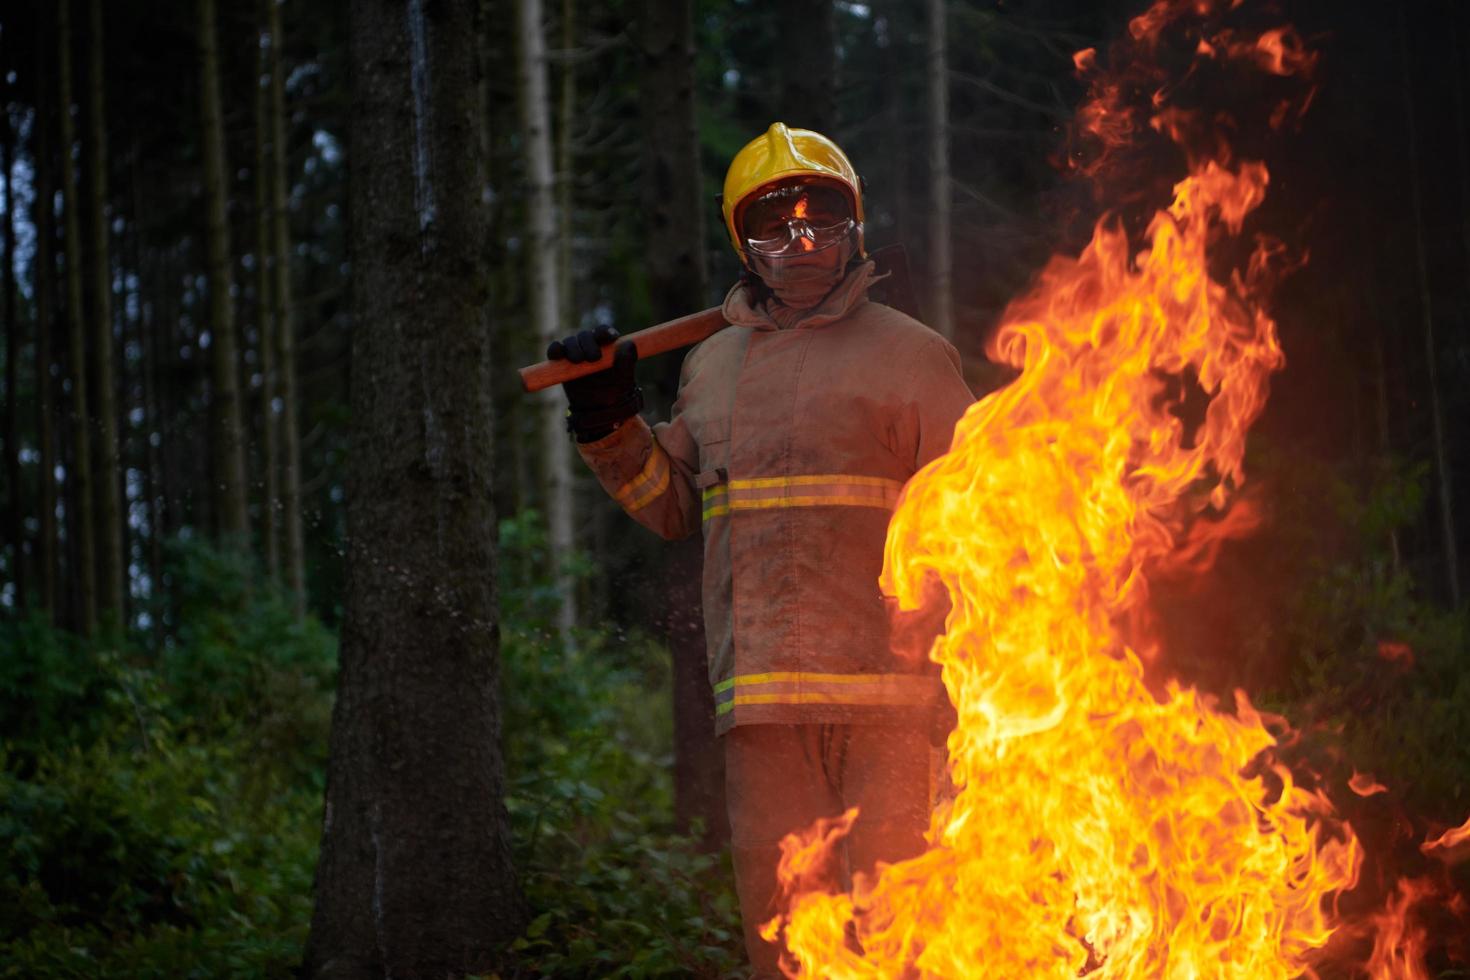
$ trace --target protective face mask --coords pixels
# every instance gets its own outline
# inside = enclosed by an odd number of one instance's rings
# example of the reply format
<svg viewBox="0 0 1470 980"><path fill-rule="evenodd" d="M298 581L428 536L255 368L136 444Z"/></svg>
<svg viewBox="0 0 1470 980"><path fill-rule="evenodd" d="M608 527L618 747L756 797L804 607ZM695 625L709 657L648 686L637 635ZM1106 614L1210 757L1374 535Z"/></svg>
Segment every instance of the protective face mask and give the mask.
<svg viewBox="0 0 1470 980"><path fill-rule="evenodd" d="M779 302L793 309L807 309L816 305L841 281L855 249L855 235L851 226L844 237L820 249L793 252L777 256L762 255L753 251L748 252L751 270L769 287Z"/></svg>

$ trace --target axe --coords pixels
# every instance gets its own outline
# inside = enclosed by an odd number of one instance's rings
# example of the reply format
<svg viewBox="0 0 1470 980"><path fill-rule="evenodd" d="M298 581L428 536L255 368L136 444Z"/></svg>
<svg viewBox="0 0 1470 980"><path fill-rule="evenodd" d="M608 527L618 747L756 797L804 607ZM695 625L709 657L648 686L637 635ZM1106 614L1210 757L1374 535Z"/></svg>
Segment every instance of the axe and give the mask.
<svg viewBox="0 0 1470 980"><path fill-rule="evenodd" d="M727 326L719 306L652 326L622 337L614 343L633 342L640 360L701 342ZM906 253L901 243L874 250L869 257L875 262L877 274L886 278L874 287L875 298L915 318L921 318L912 285ZM547 360L519 369L523 389L529 393L602 371L611 366L612 357L600 357L596 361L573 363L565 359Z"/></svg>

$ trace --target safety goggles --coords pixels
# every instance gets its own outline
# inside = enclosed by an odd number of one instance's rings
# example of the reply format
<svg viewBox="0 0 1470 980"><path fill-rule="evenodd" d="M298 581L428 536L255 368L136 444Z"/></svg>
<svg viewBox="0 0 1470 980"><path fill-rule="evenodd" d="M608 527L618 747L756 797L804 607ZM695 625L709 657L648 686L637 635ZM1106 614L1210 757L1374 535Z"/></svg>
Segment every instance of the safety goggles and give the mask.
<svg viewBox="0 0 1470 980"><path fill-rule="evenodd" d="M842 190L830 184L815 182L799 182L776 187L750 202L742 212L741 223L746 247L754 254L777 257L823 250L844 240L856 225L848 198Z"/></svg>

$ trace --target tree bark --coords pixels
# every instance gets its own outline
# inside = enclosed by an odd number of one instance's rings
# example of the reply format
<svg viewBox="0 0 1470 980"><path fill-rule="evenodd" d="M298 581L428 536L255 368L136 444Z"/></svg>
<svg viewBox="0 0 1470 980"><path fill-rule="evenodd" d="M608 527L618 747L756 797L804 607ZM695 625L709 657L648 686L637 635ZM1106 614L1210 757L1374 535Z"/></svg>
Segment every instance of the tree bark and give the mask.
<svg viewBox="0 0 1470 980"><path fill-rule="evenodd" d="M21 452L19 440L19 394L18 390L21 332L17 317L14 274L16 241L15 228L15 196L11 176L15 147L15 135L7 117L0 135L0 179L4 189L3 272L0 276L6 336L6 395L4 415L4 444L8 489L6 495L6 533L11 549L11 557L7 571L14 586L16 608L23 610L27 607L26 560L24 534L24 506L21 476Z"/></svg>
<svg viewBox="0 0 1470 980"><path fill-rule="evenodd" d="M930 190L930 239L929 256L932 302L932 327L947 339L953 339L951 207L951 186L949 156L947 29L947 0L927 0L927 115L929 143Z"/></svg>
<svg viewBox="0 0 1470 980"><path fill-rule="evenodd" d="M125 615L126 564L123 539L122 474L120 469L112 312L112 272L110 263L107 173L107 149L104 100L102 0L89 0L88 61L87 136L83 144L89 203L91 325L89 341L95 397L93 403L96 414L94 438L99 575L98 614L119 619Z"/></svg>
<svg viewBox="0 0 1470 980"><path fill-rule="evenodd" d="M135 137L130 160L129 179L132 208L131 260L139 281L136 294L136 343L139 354L138 375L142 424L139 428L142 444L143 505L147 534L144 548L150 596L156 599L162 591L163 560L162 556L163 526L162 482L160 456L161 428L157 396L157 373L158 315L150 298L156 301L161 292L155 270L156 260L151 252L146 251L142 242L143 198L141 187L141 148ZM156 602L151 620L155 640L160 643L164 640L163 620ZM160 433L160 438L155 442L154 433Z"/></svg>
<svg viewBox="0 0 1470 980"><path fill-rule="evenodd" d="M197 0L200 93L200 127L203 151L206 228L205 240L208 285L211 379L212 492L218 536L224 546L242 550L248 547L247 491L244 436L238 365L237 341L232 296L230 229L227 219L228 173L224 159L215 0Z"/></svg>
<svg viewBox="0 0 1470 980"><path fill-rule="evenodd" d="M516 0L518 33L517 57L523 133L527 170L530 292L535 331L544 346L566 333L560 290L558 233L555 211L555 175L552 168L549 99L541 0ZM553 387L539 394L541 443L551 555L561 601L556 622L565 642L578 620L574 583L562 564L575 547L573 451L565 429L565 406L561 391Z"/></svg>
<svg viewBox="0 0 1470 980"><path fill-rule="evenodd" d="M61 121L61 174L62 182L71 400L71 453L67 473L72 502L67 511L67 536L75 539L74 563L67 576L74 585L75 623L79 631L90 636L96 629L98 608L96 544L89 393L81 268L82 245L77 205L79 196L72 149L77 139L70 109L73 103L70 2L56 4L57 24L59 95L58 117Z"/></svg>
<svg viewBox="0 0 1470 980"><path fill-rule="evenodd" d="M1438 352L1434 337L1434 313L1428 272L1415 114L1415 96L1413 91L1405 15L1400 7L1397 13L1402 72L1401 90L1403 95L1408 155L1409 178L1416 256L1416 266L1427 373L1426 377L1438 482L1437 493L1440 521L1440 533L1447 594L1452 607L1458 608L1460 602L1459 567L1450 468L1438 379Z"/></svg>
<svg viewBox="0 0 1470 980"><path fill-rule="evenodd" d="M278 464L278 421L274 403L276 387L276 342L271 291L271 257L272 252L270 179L268 145L271 133L269 88L270 56L265 45L257 44L256 84L254 106L256 155L253 175L255 222L255 298L254 307L262 382L260 396L261 430L262 509L261 534L267 574L274 580L279 580L281 567L279 524L280 510ZM268 34L275 0L262 0L262 32Z"/></svg>
<svg viewBox="0 0 1470 980"><path fill-rule="evenodd" d="M643 129L642 210L645 219L646 263L652 312L655 322L684 315L707 306L708 279L704 219L706 213L695 110L693 11L691 0L641 0L636 37L640 58L640 102ZM697 819L704 827L705 842L715 847L729 837L725 804L723 753L714 734L714 704L708 676L700 594L702 547L697 537L670 546L663 569L668 614L662 624L672 653L673 685L675 818L681 830L688 831ZM682 356L666 357L663 388L671 394L676 390Z"/></svg>
<svg viewBox="0 0 1470 980"><path fill-rule="evenodd" d="M492 972L498 946L519 931L523 914L513 873L500 748L495 569L487 271L480 261L488 232L478 129L483 123L477 78L475 0L354 0L350 43L353 89L351 237L355 320L352 357L352 448L349 457L347 587L338 696L334 712L317 899L305 963L316 977L436 976Z"/></svg>
<svg viewBox="0 0 1470 980"><path fill-rule="evenodd" d="M558 270L561 307L568 319L575 319L576 306L572 254L574 194L574 136L576 96L576 65L572 56L576 48L575 0L561 0L561 37L562 57L559 75L558 117L559 129L556 150L556 169L558 236Z"/></svg>
<svg viewBox="0 0 1470 980"><path fill-rule="evenodd" d="M907 141L910 106L904 95L904 71L907 61L899 47L904 43L904 35L901 31L902 18L906 16L906 0L889 0L881 7L884 35L879 44L879 62L884 92L882 111L885 117L888 176L882 190L884 199L893 215L893 241L906 244L910 242L909 172L911 149Z"/></svg>
<svg viewBox="0 0 1470 980"><path fill-rule="evenodd" d="M282 562L297 618L304 617L308 595L305 574L305 554L301 491L301 454L297 403L295 318L291 286L290 217L287 202L290 187L287 175L286 113L284 95L283 34L278 0L266 0L268 16L270 84L271 150L271 186L274 245L271 264L274 274L273 286L276 383L273 399L280 403L279 430Z"/></svg>
<svg viewBox="0 0 1470 980"><path fill-rule="evenodd" d="M776 108L777 117L791 126L811 129L832 137L837 118L836 93L837 56L836 21L834 0L784 0L778 7L778 29L779 49L775 53L780 83L780 99Z"/></svg>
<svg viewBox="0 0 1470 980"><path fill-rule="evenodd" d="M54 315L53 298L55 262L53 250L54 220L51 89L47 72L41 69L37 84L37 103L34 130L36 195L33 204L37 243L35 268L36 348L39 471L38 476L39 540L37 550L39 604L50 624L57 623L57 596L58 562L56 513L57 501L55 474L57 459L54 428L55 399L52 377ZM47 66L45 30L42 26L36 48L38 68Z"/></svg>

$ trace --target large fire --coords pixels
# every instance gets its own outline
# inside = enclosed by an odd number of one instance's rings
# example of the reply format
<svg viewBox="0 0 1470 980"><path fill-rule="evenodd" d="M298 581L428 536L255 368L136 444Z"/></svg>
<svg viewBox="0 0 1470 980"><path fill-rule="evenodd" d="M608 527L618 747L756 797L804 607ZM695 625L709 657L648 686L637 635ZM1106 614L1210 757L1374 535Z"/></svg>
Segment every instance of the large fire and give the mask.
<svg viewBox="0 0 1470 980"><path fill-rule="evenodd" d="M791 975L843 978L932 977L1290 977L1302 975L1337 927L1336 898L1356 884L1363 857L1356 837L1319 790L1307 786L1271 754L1285 723L1264 717L1239 693L1230 707L1174 682L1151 690L1145 676L1149 574L1161 568L1204 567L1217 542L1249 522L1239 500L1246 431L1264 407L1270 375L1285 363L1259 288L1274 252L1262 244L1242 272L1212 278L1212 254L1263 200L1269 183L1266 167L1221 153L1189 153L1190 169L1135 250L1119 223L1103 221L1079 257L1054 257L1029 295L1011 305L989 353L1020 371L1014 383L977 403L957 427L952 450L910 481L890 526L882 586L907 610L925 605L940 585L951 603L944 631L931 650L959 716L947 747L956 795L935 809L926 853L856 880L849 894L807 888L807 869L823 861L858 813L787 840L781 869L789 901L765 932L784 938ZM1294 33L1200 37L1199 57L1241 58L1267 72L1285 74L1305 64ZM1395 942L1414 896L1407 885L1380 924L1373 968L1378 976L1413 976L1414 935ZM1132 24L1135 39L1223 3L1161 1ZM1078 119L1124 140L1135 126L1111 108L1105 80ZM1165 135L1188 124L1162 98L1150 123ZM1179 406L1186 390L1202 391L1208 403L1199 419Z"/></svg>

